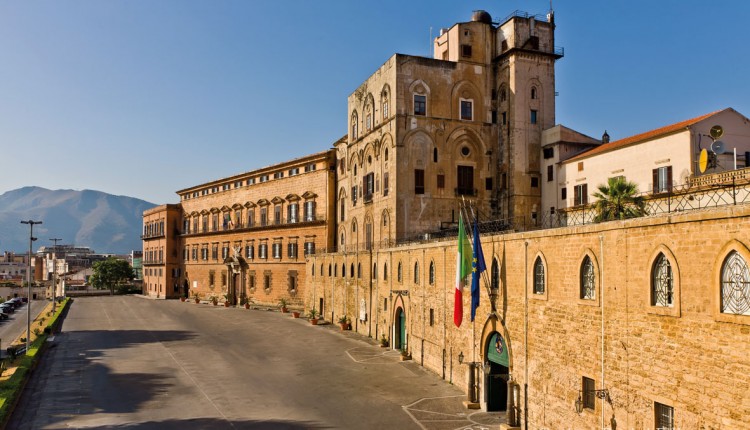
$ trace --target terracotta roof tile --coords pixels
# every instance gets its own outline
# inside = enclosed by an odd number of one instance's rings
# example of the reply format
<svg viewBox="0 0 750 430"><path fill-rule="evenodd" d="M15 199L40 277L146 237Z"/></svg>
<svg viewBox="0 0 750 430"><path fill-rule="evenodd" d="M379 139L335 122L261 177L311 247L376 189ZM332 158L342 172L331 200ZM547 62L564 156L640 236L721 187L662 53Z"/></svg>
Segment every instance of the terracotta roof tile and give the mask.
<svg viewBox="0 0 750 430"><path fill-rule="evenodd" d="M565 163L587 158L596 155L612 151L631 145L652 139L679 131L697 123L714 115L722 111L716 111L694 118L669 125L649 131L600 145L590 150L577 155L565 161Z"/></svg>

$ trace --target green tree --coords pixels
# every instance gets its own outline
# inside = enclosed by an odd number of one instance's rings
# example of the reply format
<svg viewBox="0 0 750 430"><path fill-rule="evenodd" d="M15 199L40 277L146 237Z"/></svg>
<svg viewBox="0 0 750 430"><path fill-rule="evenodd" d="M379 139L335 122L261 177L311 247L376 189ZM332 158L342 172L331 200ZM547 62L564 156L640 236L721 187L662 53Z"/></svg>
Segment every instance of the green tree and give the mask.
<svg viewBox="0 0 750 430"><path fill-rule="evenodd" d="M134 273L133 269L127 261L110 257L105 260L97 262L93 264L93 274L90 278L90 282L93 287L97 289L104 289L109 288L114 295L115 288L134 278Z"/></svg>
<svg viewBox="0 0 750 430"><path fill-rule="evenodd" d="M596 222L631 218L643 216L647 213L644 200L642 196L638 196L638 189L636 184L628 181L623 177L617 177L613 178L609 178L606 185L602 184L597 187L598 191L592 195L598 199L595 205L597 212L595 219Z"/></svg>

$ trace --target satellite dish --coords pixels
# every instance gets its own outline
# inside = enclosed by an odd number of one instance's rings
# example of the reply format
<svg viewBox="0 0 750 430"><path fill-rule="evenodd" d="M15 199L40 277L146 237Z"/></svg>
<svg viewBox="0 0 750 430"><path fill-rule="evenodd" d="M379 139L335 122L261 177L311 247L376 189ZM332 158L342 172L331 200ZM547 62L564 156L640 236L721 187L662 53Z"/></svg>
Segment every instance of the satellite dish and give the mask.
<svg viewBox="0 0 750 430"><path fill-rule="evenodd" d="M716 125L711 128L709 132L710 136L714 139L718 139L722 137L723 133L723 129L720 125Z"/></svg>
<svg viewBox="0 0 750 430"><path fill-rule="evenodd" d="M717 140L711 144L711 149L715 154L720 155L724 153L725 151L725 144L721 141Z"/></svg>
<svg viewBox="0 0 750 430"><path fill-rule="evenodd" d="M699 164L699 169L700 173L704 173L706 170L708 166L708 152L706 149L702 149L700 152L698 166Z"/></svg>

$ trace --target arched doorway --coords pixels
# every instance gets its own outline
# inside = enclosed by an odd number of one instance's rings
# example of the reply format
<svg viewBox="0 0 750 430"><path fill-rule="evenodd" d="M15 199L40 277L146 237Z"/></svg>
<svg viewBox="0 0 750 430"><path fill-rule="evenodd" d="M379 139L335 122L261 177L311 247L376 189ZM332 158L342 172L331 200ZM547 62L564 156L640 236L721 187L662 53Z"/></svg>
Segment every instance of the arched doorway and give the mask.
<svg viewBox="0 0 750 430"><path fill-rule="evenodd" d="M188 298L189 298L189 284L187 279L185 279L183 283L182 293L183 297Z"/></svg>
<svg viewBox="0 0 750 430"><path fill-rule="evenodd" d="M406 341L406 316L403 308L400 307L396 309L394 322L395 322L394 339L393 348L399 350L405 350L407 346Z"/></svg>
<svg viewBox="0 0 750 430"><path fill-rule="evenodd" d="M505 340L501 334L497 332L491 332L486 345L486 352L485 356L487 360L486 366L489 365L489 372L485 371L485 397L488 412L493 411L507 411L509 369L508 366L509 361L508 350Z"/></svg>

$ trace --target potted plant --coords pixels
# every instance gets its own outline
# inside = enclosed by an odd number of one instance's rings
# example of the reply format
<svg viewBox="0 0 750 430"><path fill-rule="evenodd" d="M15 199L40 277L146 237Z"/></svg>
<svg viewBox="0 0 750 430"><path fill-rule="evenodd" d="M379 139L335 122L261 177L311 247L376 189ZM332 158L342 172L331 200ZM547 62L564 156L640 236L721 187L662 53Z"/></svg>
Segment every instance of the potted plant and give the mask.
<svg viewBox="0 0 750 430"><path fill-rule="evenodd" d="M318 323L318 314L316 309L314 308L312 308L309 312L309 320L312 325L317 325Z"/></svg>
<svg viewBox="0 0 750 430"><path fill-rule="evenodd" d="M412 358L410 352L407 350L405 349L401 351L401 361L405 361L413 359Z"/></svg>
<svg viewBox="0 0 750 430"><path fill-rule="evenodd" d="M187 296L184 295L180 296L180 300L181 302L185 302L186 301L186 297Z"/></svg>
<svg viewBox="0 0 750 430"><path fill-rule="evenodd" d="M233 302L234 301L234 297L233 295L229 293L226 293L222 296L224 296L224 305L225 307L229 307L232 301Z"/></svg>
<svg viewBox="0 0 750 430"><path fill-rule="evenodd" d="M350 326L351 322L348 316L344 315L343 315L339 318L338 322L340 325L342 331L351 329L350 328Z"/></svg>
<svg viewBox="0 0 750 430"><path fill-rule="evenodd" d="M196 304L200 303L201 296L200 293L196 292L193 292L193 298Z"/></svg>
<svg viewBox="0 0 750 430"><path fill-rule="evenodd" d="M248 299L247 298L243 296L240 300L240 305L244 306L246 310L250 308L250 304Z"/></svg>
<svg viewBox="0 0 750 430"><path fill-rule="evenodd" d="M218 304L218 297L212 294L208 297L208 300L215 306L219 305Z"/></svg>
<svg viewBox="0 0 750 430"><path fill-rule="evenodd" d="M299 318L300 316L300 312L298 311L292 311L292 314L294 318Z"/></svg>
<svg viewBox="0 0 750 430"><path fill-rule="evenodd" d="M286 313L288 312L287 303L285 299L283 298L282 297L279 301L279 306L281 310L282 313Z"/></svg>
<svg viewBox="0 0 750 430"><path fill-rule="evenodd" d="M388 341L383 333L381 336L380 342L380 346L383 347L388 347Z"/></svg>

